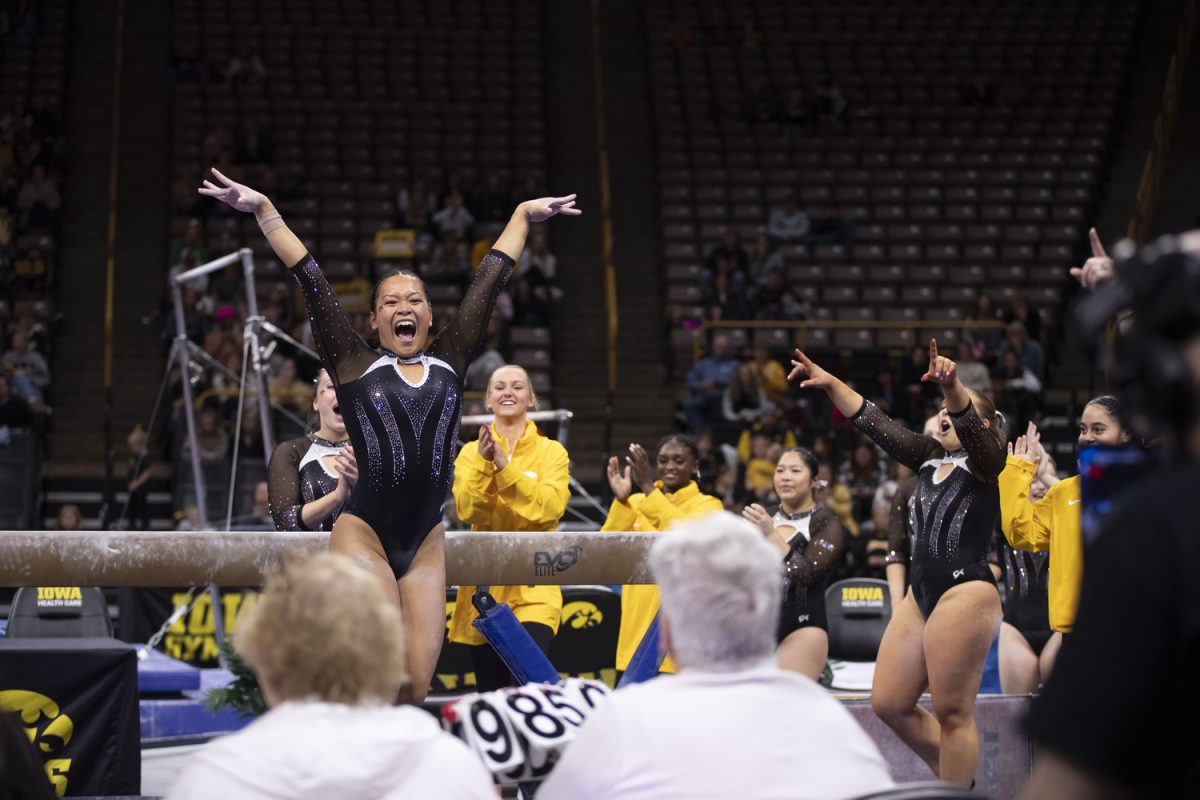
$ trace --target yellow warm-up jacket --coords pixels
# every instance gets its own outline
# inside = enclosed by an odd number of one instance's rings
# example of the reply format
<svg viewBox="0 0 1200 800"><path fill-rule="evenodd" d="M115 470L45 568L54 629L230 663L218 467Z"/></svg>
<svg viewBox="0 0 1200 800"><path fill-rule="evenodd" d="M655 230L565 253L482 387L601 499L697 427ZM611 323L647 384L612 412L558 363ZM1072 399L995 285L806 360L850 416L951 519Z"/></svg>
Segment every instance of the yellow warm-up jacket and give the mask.
<svg viewBox="0 0 1200 800"><path fill-rule="evenodd" d="M540 434L534 423L527 421L525 431L509 453L505 441L492 430L497 447L503 448L510 460L504 470L497 470L495 464L480 455L477 442L466 443L456 459L453 492L459 518L472 526L472 531L554 531L569 500L568 453L561 444ZM560 588L554 585L533 586L490 586L490 592L497 602L509 605L519 621L545 624L557 632L561 618L562 596ZM471 645L482 645L486 640L470 625L478 615L471 602L476 587L460 585L450 626L449 641Z"/></svg>
<svg viewBox="0 0 1200 800"><path fill-rule="evenodd" d="M1009 543L1016 549L1032 552L1049 551L1048 588L1049 623L1053 630L1066 633L1072 630L1078 602L1083 569L1083 550L1080 517L1080 482L1078 476L1061 481L1050 488L1042 499L1033 503L1029 502L1029 491L1034 478L1035 466L1026 460L1009 457L999 479L1002 529Z"/></svg>
<svg viewBox="0 0 1200 800"><path fill-rule="evenodd" d="M720 499L701 493L694 480L673 494L664 493L662 483L655 481L656 490L647 495L640 493L632 494L624 504L615 498L601 531L664 531L680 521L702 517L724 510ZM621 606L621 618L615 667L624 671L659 609L660 595L655 585L627 585L622 587ZM668 657L660 669L665 672L675 672L675 666Z"/></svg>

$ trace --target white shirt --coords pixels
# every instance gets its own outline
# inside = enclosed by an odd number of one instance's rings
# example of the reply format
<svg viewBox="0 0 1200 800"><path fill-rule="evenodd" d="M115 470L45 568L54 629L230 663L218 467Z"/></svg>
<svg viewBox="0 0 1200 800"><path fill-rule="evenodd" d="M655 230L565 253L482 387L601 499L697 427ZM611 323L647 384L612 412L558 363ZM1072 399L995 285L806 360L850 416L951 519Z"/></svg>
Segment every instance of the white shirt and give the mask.
<svg viewBox="0 0 1200 800"><path fill-rule="evenodd" d="M241 731L217 739L195 754L167 795L168 800L263 800L279 798L373 798L377 800L397 800L401 798L446 798L452 800L496 800L491 777L463 742L442 731L430 714L412 707L370 706L357 707L319 702L290 702L273 709Z"/></svg>
<svg viewBox="0 0 1200 800"><path fill-rule="evenodd" d="M837 800L887 788L894 785L877 747L843 706L812 680L769 664L736 673L713 673L686 669L677 675L658 678L617 692L585 722L538 794L539 800L585 800L589 798L619 798L623 800L668 800L672 798L769 798Z"/></svg>

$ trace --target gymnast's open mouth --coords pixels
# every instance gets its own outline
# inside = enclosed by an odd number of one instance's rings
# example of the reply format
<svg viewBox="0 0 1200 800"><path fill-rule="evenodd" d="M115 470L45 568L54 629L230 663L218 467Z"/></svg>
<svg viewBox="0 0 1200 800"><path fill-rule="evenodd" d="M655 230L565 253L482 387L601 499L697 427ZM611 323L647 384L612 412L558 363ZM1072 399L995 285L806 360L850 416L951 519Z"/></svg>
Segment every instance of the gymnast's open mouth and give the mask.
<svg viewBox="0 0 1200 800"><path fill-rule="evenodd" d="M415 342L417 331L417 326L415 321L405 319L396 321L394 328L394 332L399 343L403 345Z"/></svg>

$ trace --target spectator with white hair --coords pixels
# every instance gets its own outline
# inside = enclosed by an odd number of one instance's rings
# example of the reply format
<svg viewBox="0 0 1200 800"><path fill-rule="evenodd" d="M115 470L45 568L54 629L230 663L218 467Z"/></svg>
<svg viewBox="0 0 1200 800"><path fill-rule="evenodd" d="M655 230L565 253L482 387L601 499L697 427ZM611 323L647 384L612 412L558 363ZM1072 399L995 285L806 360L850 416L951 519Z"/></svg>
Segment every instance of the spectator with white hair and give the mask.
<svg viewBox="0 0 1200 800"><path fill-rule="evenodd" d="M677 676L655 679L617 692L587 720L538 794L543 800L593 798L846 798L891 787L892 781L880 752L847 711L811 679L781 669L773 662L784 575L779 555L753 524L722 511L682 525L660 537L651 550L649 562L661 593L662 644L681 670Z"/></svg>
<svg viewBox="0 0 1200 800"><path fill-rule="evenodd" d="M257 675L270 711L242 731L219 738L195 754L167 796L173 800L221 797L261 800L306 797L434 797L461 800L495 800L492 781L482 764L462 742L442 731L433 717L416 707L391 705L409 679L405 650L405 633L400 611L369 572L348 555L324 553L290 565L283 574L270 577L257 605L240 618L235 647Z"/></svg>

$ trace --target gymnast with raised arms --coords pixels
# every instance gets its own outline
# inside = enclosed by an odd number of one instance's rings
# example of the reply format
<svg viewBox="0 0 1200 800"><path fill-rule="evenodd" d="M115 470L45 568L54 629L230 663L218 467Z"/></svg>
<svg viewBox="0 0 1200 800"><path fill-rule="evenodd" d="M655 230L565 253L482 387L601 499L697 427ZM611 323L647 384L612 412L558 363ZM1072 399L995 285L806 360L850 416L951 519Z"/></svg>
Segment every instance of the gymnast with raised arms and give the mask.
<svg viewBox="0 0 1200 800"><path fill-rule="evenodd" d="M380 336L377 349L354 331L317 263L266 196L215 171L198 193L217 199L242 212L253 213L277 258L289 268L302 289L318 354L332 381L361 474L332 527L329 549L359 558L373 573L404 613L412 693L402 699L420 702L428 691L443 639L445 624L445 561L442 510L451 485L462 403L462 375L482 348L488 322L499 295L524 247L530 224L559 215L579 215L574 195L525 201L518 206L498 240L479 265L455 317L429 342L433 315L423 281L413 272L396 271L381 278L371 297L370 326Z"/></svg>
<svg viewBox="0 0 1200 800"><path fill-rule="evenodd" d="M919 435L891 419L860 394L797 351L789 379L806 376L800 387L824 390L838 410L896 460L917 472L917 484L909 504L909 525L913 534L910 589L893 612L879 649L871 696L873 710L942 780L966 787L972 784L979 757L979 740L973 712L986 657L1001 622L1001 603L987 555L1000 512L998 477L1006 461L1005 439L994 404L988 396L967 388L958 380L955 362L938 354L936 340L931 340L928 370L921 380L940 385L945 401L932 436ZM931 693L932 715L917 703L926 688Z"/></svg>

